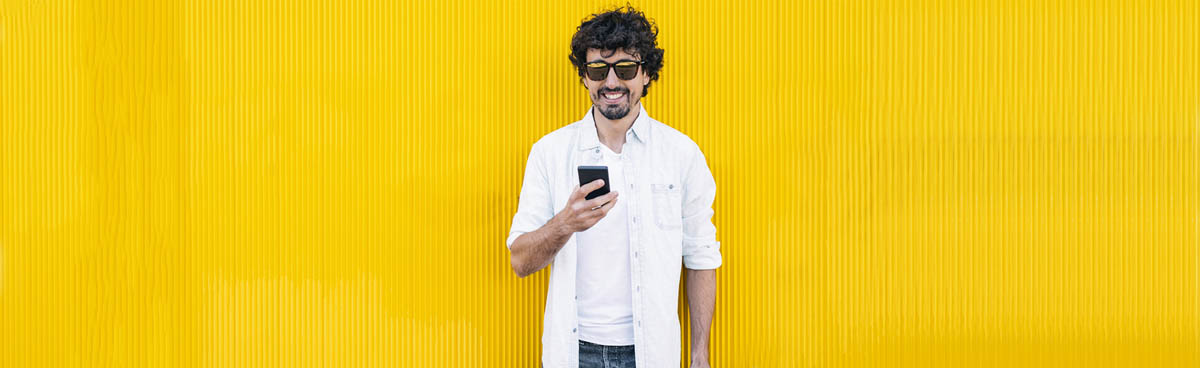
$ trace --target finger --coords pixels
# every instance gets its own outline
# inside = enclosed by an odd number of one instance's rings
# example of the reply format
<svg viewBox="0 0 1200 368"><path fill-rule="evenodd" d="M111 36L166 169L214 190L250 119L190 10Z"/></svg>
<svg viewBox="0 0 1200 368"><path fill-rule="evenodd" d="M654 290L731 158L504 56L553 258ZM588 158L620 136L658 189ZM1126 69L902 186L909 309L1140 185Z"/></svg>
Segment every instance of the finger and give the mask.
<svg viewBox="0 0 1200 368"><path fill-rule="evenodd" d="M600 188L604 185L604 179L597 179L588 183L581 188L585 194L593 191Z"/></svg>
<svg viewBox="0 0 1200 368"><path fill-rule="evenodd" d="M590 219L596 219L597 221L601 218L606 217L607 213L615 206L616 201L615 197L613 200L606 203L602 204L597 207L591 207L585 211L585 216Z"/></svg>
<svg viewBox="0 0 1200 368"><path fill-rule="evenodd" d="M583 198L589 193L603 186L603 179L598 179L581 186L577 186L576 188L569 197L569 201L579 200L577 199Z"/></svg>
<svg viewBox="0 0 1200 368"><path fill-rule="evenodd" d="M607 216L606 210L602 209L596 209L598 210L587 211L588 213L586 214L585 221L593 224L597 223Z"/></svg>
<svg viewBox="0 0 1200 368"><path fill-rule="evenodd" d="M588 206L588 208L595 208L600 206L614 199L618 196L618 192L613 191L601 196L592 199L585 202Z"/></svg>
<svg viewBox="0 0 1200 368"><path fill-rule="evenodd" d="M615 197L614 199L604 204L597 212L601 212L601 217L606 216L609 211L614 207L617 200Z"/></svg>
<svg viewBox="0 0 1200 368"><path fill-rule="evenodd" d="M569 197L568 202L573 202L580 198L583 198L584 194L583 190L580 186L576 186L574 190L572 192Z"/></svg>

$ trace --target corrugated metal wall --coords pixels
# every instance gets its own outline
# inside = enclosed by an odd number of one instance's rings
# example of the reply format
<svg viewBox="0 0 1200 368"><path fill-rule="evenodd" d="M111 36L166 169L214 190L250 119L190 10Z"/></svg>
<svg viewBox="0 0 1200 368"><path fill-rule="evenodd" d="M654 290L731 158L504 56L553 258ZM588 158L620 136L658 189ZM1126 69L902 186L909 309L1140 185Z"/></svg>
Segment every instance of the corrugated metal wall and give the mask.
<svg viewBox="0 0 1200 368"><path fill-rule="evenodd" d="M0 1L0 366L535 366L548 274L516 279L504 245L528 148L538 137L583 115L589 103L567 60L569 37L583 16L615 2L259 1ZM779 2L755 5L714 2L635 2L657 20L667 57L662 77L645 103L652 116L689 134L705 151L719 187L715 219L724 254L711 352L716 367L883 366L1200 366L1200 141L1200 8L1195 1L941 1Z"/></svg>

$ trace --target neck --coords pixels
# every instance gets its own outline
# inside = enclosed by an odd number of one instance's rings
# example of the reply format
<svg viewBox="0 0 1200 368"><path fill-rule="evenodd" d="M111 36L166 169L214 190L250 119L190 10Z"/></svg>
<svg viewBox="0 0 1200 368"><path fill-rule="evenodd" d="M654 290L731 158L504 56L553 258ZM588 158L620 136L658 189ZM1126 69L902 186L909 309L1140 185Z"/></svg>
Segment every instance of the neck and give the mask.
<svg viewBox="0 0 1200 368"><path fill-rule="evenodd" d="M631 112L621 119L611 120L596 111L593 105L593 118L597 131L599 140L615 153L621 153L621 149L625 142L626 133L640 114L640 101L631 107Z"/></svg>

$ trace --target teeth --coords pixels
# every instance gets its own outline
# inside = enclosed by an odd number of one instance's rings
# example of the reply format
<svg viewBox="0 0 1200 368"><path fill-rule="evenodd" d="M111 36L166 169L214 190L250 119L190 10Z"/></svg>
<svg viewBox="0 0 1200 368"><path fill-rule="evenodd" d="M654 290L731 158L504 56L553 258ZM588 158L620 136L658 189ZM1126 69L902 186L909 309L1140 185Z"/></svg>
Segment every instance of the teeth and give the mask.
<svg viewBox="0 0 1200 368"><path fill-rule="evenodd" d="M621 97L622 95L623 97L623 93L618 93L616 94L605 94L605 96L609 99L616 99Z"/></svg>

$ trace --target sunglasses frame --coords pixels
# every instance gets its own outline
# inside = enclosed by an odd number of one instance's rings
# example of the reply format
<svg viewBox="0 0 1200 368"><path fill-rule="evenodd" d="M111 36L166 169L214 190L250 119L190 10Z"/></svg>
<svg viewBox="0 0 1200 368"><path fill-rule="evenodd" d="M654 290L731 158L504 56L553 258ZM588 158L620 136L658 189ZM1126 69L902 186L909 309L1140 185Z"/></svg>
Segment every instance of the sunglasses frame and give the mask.
<svg viewBox="0 0 1200 368"><path fill-rule="evenodd" d="M636 64L633 75L628 78L622 78L620 72L616 72L618 79L623 80L631 80L637 76L637 73L645 62L638 60L620 60L612 63L608 63L603 61L597 61L586 63L584 66L584 73L586 78L593 81L604 81L607 77L610 71L615 72L616 64L623 63L632 63ZM590 70L590 64L605 64L604 73L602 79L593 79Z"/></svg>

